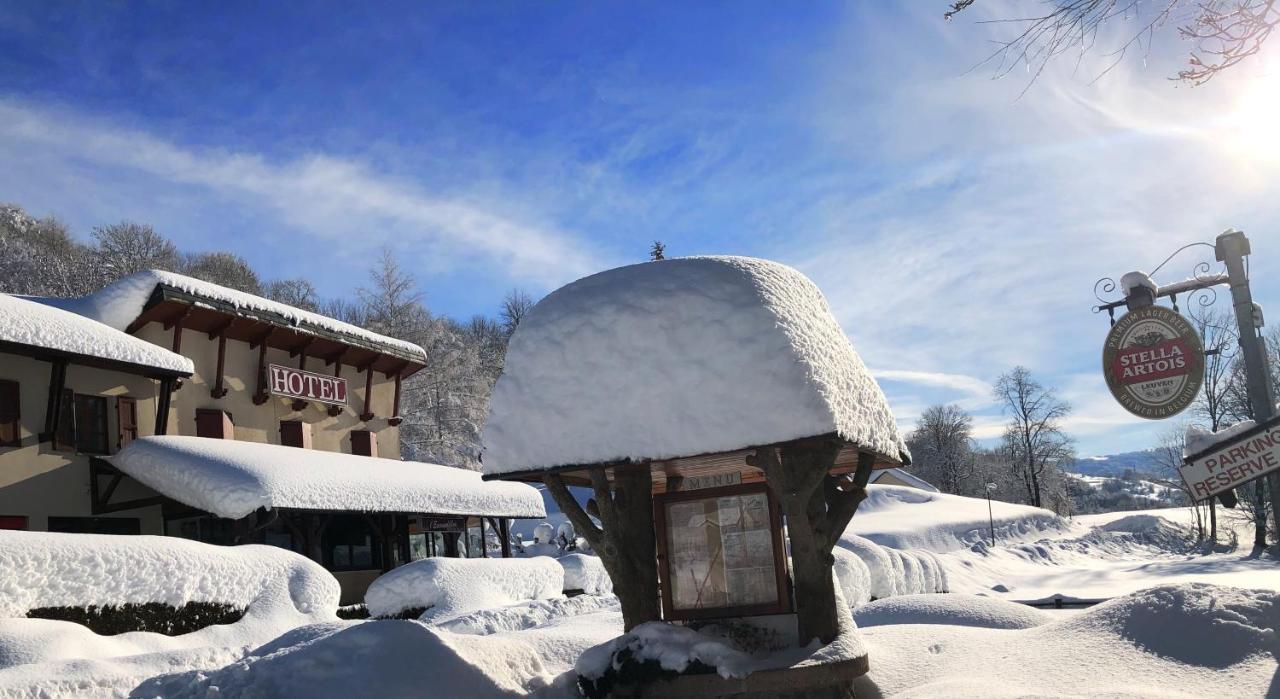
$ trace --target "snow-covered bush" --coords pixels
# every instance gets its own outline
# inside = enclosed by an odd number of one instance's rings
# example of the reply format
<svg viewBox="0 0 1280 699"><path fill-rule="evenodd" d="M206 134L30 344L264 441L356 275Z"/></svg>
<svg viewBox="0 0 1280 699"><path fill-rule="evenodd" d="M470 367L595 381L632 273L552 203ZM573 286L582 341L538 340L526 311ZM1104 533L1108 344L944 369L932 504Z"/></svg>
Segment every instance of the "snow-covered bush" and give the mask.
<svg viewBox="0 0 1280 699"><path fill-rule="evenodd" d="M425 609L423 620L443 620L475 610L503 606L522 601L544 599L559 596L564 588L564 570L554 559L545 557L506 559L467 559L427 558L396 568L376 579L366 592L365 601L372 617L391 617L413 609Z"/></svg>
<svg viewBox="0 0 1280 699"><path fill-rule="evenodd" d="M301 555L276 547L262 545L216 546L173 537L72 534L0 530L0 618L25 616L29 610L39 608L135 605L157 603L179 608L190 602L216 603L244 609L274 587L283 585L293 608L305 614L336 612L340 595L339 584L329 572Z"/></svg>
<svg viewBox="0 0 1280 699"><path fill-rule="evenodd" d="M598 557L579 553L570 553L559 558L558 562L564 568L564 590L580 590L587 594L605 594L613 592L613 583L602 562Z"/></svg>
<svg viewBox="0 0 1280 699"><path fill-rule="evenodd" d="M896 595L895 576L890 554L884 548L865 538L850 534L846 534L838 541L836 549L842 549L853 554L862 560L869 573L869 594L871 599L882 599Z"/></svg>

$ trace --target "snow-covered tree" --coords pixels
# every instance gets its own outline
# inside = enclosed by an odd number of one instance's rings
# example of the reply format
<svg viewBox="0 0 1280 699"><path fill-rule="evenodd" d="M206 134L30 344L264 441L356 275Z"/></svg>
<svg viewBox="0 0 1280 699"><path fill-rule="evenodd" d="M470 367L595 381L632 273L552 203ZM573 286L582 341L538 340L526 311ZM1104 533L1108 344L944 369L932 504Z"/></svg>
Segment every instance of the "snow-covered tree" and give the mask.
<svg viewBox="0 0 1280 699"><path fill-rule="evenodd" d="M982 487L971 482L977 468L971 441L973 418L958 405L931 405L921 414L914 429L906 438L913 460L910 471L932 483L944 492L961 495L981 493Z"/></svg>
<svg viewBox="0 0 1280 699"><path fill-rule="evenodd" d="M96 227L91 232L96 244L93 253L102 269L103 276L110 281L147 269L177 270L180 264L179 250L172 242L154 230L153 226L128 221Z"/></svg>
<svg viewBox="0 0 1280 699"><path fill-rule="evenodd" d="M219 251L200 253L187 256L180 271L186 275L248 293L259 295L263 292L261 280L248 262L238 255L229 252Z"/></svg>

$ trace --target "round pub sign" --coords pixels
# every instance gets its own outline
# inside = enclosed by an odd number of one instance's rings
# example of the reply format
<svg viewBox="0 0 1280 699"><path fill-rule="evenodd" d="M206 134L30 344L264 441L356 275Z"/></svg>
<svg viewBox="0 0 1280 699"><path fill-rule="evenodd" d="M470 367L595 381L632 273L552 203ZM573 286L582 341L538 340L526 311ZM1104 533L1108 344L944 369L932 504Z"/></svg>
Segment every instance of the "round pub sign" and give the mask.
<svg viewBox="0 0 1280 699"><path fill-rule="evenodd" d="M1203 348L1196 329L1180 314L1162 306L1150 306L1126 313L1110 330L1103 350L1103 368L1108 387L1119 403L1132 414L1149 419L1167 418L1182 411L1194 401L1203 382L1204 364Z"/></svg>

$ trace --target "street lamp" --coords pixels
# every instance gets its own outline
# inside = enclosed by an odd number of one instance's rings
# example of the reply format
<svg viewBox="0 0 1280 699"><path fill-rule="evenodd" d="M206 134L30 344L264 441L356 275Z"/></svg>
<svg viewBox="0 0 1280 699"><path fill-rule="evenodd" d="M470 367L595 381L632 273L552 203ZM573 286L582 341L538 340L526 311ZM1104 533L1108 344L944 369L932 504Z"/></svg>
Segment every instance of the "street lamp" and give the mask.
<svg viewBox="0 0 1280 699"><path fill-rule="evenodd" d="M989 526L991 545L993 548L995 545L994 522L991 500L992 493L999 489L997 483L987 483L986 486L985 491L988 502L989 516Z"/></svg>

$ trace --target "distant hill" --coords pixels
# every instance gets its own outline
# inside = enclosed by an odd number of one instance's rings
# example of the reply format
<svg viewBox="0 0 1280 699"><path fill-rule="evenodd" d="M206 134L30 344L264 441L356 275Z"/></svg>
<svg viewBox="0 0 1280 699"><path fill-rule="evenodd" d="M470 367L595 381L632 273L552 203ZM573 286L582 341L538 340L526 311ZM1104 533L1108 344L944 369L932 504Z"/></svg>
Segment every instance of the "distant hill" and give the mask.
<svg viewBox="0 0 1280 699"><path fill-rule="evenodd" d="M1154 450L1144 450L1104 456L1094 456L1081 458L1066 466L1065 470L1083 475L1100 476L1122 476L1128 468L1140 473L1156 474L1161 470Z"/></svg>

